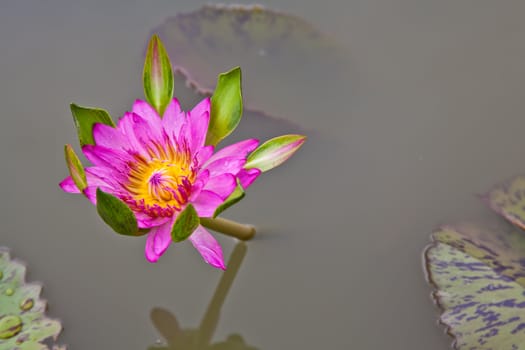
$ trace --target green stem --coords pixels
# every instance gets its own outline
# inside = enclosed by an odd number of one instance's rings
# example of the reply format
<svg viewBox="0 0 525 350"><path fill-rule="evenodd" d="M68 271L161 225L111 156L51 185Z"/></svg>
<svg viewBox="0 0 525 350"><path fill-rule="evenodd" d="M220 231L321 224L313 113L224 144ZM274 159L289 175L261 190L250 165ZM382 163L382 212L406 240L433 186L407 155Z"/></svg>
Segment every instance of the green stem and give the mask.
<svg viewBox="0 0 525 350"><path fill-rule="evenodd" d="M241 224L227 219L221 218L200 218L200 223L205 227L210 229L238 239L244 241L250 240L254 237L256 232L255 228L251 225Z"/></svg>
<svg viewBox="0 0 525 350"><path fill-rule="evenodd" d="M238 242L235 247L227 264L228 268L223 274L219 283L204 315L200 324L200 344L207 346L210 344L217 326L219 319L222 306L238 271L247 251L246 243Z"/></svg>

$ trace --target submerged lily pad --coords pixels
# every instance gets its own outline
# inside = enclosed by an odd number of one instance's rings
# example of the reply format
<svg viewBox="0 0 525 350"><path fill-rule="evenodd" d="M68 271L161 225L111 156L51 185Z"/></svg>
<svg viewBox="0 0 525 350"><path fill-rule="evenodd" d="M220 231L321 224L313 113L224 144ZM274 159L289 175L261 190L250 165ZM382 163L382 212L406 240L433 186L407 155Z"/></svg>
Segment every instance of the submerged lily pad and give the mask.
<svg viewBox="0 0 525 350"><path fill-rule="evenodd" d="M49 348L42 342L50 338L56 339L62 328L60 321L45 317L46 302L40 299L41 286L33 283L29 284L25 282L26 267L18 261L11 260L7 249L0 247L0 350L43 350Z"/></svg>
<svg viewBox="0 0 525 350"><path fill-rule="evenodd" d="M187 78L189 84L200 92L211 94L217 81L217 74L229 70L235 66L241 66L243 73L243 92L246 109L262 111L269 115L282 118L307 127L322 128L326 123L345 117L342 113L335 115L328 115L324 113L332 103L334 92L347 84L345 74L348 70L344 65L346 55L338 45L308 22L298 17L257 6L241 6L207 5L196 11L181 13L168 19L154 30L164 42L175 70L183 73ZM307 99L314 102L306 103Z"/></svg>
<svg viewBox="0 0 525 350"><path fill-rule="evenodd" d="M454 348L461 350L471 349L482 350L525 350L525 237L524 233L508 226L502 226L487 228L471 224L444 227L432 234L434 243L425 251L426 268L428 280L436 288L433 297L442 310L440 321L447 326L448 333L455 338Z"/></svg>
<svg viewBox="0 0 525 350"><path fill-rule="evenodd" d="M211 350L257 350L257 348L251 346L245 343L244 339L238 334L232 334L234 335L229 335L226 341L213 344L208 348Z"/></svg>
<svg viewBox="0 0 525 350"><path fill-rule="evenodd" d="M216 343L212 343L213 337L220 317L221 309L247 251L246 243L240 242L235 246L228 263L228 269L224 272L205 313L201 321L198 329L181 329L178 320L172 313L167 310L159 308L154 308L151 312L151 318L156 328L166 341L166 344L157 344L148 348L148 350L223 350L257 350L257 348L253 347L246 343L240 335L236 334L232 334L224 341Z"/></svg>

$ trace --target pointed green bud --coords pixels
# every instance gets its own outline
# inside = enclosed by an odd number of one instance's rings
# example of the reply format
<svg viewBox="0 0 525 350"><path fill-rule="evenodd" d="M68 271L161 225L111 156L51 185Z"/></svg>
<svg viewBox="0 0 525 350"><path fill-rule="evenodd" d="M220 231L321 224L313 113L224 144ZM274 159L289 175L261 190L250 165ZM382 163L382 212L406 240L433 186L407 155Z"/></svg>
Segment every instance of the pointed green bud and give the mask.
<svg viewBox="0 0 525 350"><path fill-rule="evenodd" d="M241 84L241 70L239 66L227 72L219 75L217 85L211 99L211 108L210 119L206 142L207 145L216 145L233 131L237 126L241 120L243 108Z"/></svg>
<svg viewBox="0 0 525 350"><path fill-rule="evenodd" d="M93 136L93 128L94 124L98 123L102 123L114 127L115 125L113 121L108 112L102 109L85 107L81 107L75 104L70 105L71 110L77 130L78 135L81 147L82 146L90 144L95 144Z"/></svg>
<svg viewBox="0 0 525 350"><path fill-rule="evenodd" d="M302 145L305 141L306 137L302 135L283 135L267 141L261 145L248 156L247 161L244 167L247 169L256 168L264 172L276 167L283 163L291 157Z"/></svg>
<svg viewBox="0 0 525 350"><path fill-rule="evenodd" d="M97 211L102 219L107 224L116 232L123 235L133 236L140 235L136 219L134 214L130 208L122 201L120 199L97 188L96 196L97 200Z"/></svg>
<svg viewBox="0 0 525 350"><path fill-rule="evenodd" d="M186 239L196 230L200 223L200 220L196 211L192 204L188 204L186 208L181 212L178 215L172 228L171 235L173 242L180 242Z"/></svg>
<svg viewBox="0 0 525 350"><path fill-rule="evenodd" d="M65 158L67 166L69 170L70 175L73 181L79 190L80 190L82 193L87 186L87 180L85 172L83 166L71 145L66 144L64 149L65 151Z"/></svg>
<svg viewBox="0 0 525 350"><path fill-rule="evenodd" d="M218 206L213 215L213 218L217 217L217 216L230 207L237 203L245 197L245 192L240 183L238 182L237 186L235 189L225 201L219 206Z"/></svg>
<svg viewBox="0 0 525 350"><path fill-rule="evenodd" d="M144 91L147 102L154 107L158 114L162 117L167 106L173 97L174 87L174 79L170 61L166 51L159 37L155 33L152 37L149 42L144 65L143 76Z"/></svg>

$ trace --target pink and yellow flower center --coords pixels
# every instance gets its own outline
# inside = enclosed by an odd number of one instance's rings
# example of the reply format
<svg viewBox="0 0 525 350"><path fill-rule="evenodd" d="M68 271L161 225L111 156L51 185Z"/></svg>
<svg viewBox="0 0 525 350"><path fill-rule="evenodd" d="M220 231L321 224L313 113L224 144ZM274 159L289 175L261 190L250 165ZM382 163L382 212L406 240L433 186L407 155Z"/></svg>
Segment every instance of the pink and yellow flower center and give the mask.
<svg viewBox="0 0 525 350"><path fill-rule="evenodd" d="M141 211L153 217L165 217L173 215L175 211L179 211L188 200L191 193L192 184L196 175L192 166L191 157L188 151L181 151L175 148L169 143L164 147L158 143L148 148L148 157L138 154L134 155L135 161L129 163L128 182L124 185L131 197L124 199L136 210Z"/></svg>

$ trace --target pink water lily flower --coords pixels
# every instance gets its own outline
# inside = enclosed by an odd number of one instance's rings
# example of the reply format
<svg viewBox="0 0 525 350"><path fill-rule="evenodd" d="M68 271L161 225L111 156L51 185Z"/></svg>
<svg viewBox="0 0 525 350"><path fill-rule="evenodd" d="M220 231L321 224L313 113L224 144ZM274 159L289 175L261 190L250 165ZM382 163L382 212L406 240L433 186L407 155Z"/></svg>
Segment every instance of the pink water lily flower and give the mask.
<svg viewBox="0 0 525 350"><path fill-rule="evenodd" d="M260 175L261 171L255 168L243 169L248 154L257 148L258 140L250 139L228 146L214 153L214 147L205 145L210 115L210 99L206 98L190 111L182 111L177 100L173 99L166 109L162 118L147 102L137 100L134 104L132 111L125 114L115 127L96 123L93 128L94 145L83 145L82 152L93 165L86 168L87 186L83 193L95 204L97 188L123 200L135 214L139 228L149 229L144 254L149 262L156 262L171 243L171 230L177 216L188 204L192 204L200 217L211 217L215 211L236 188L238 180L245 189ZM189 239L208 264L221 269L225 268L221 247L212 235L200 225L191 235ZM59 183L64 192L81 193L70 176Z"/></svg>

